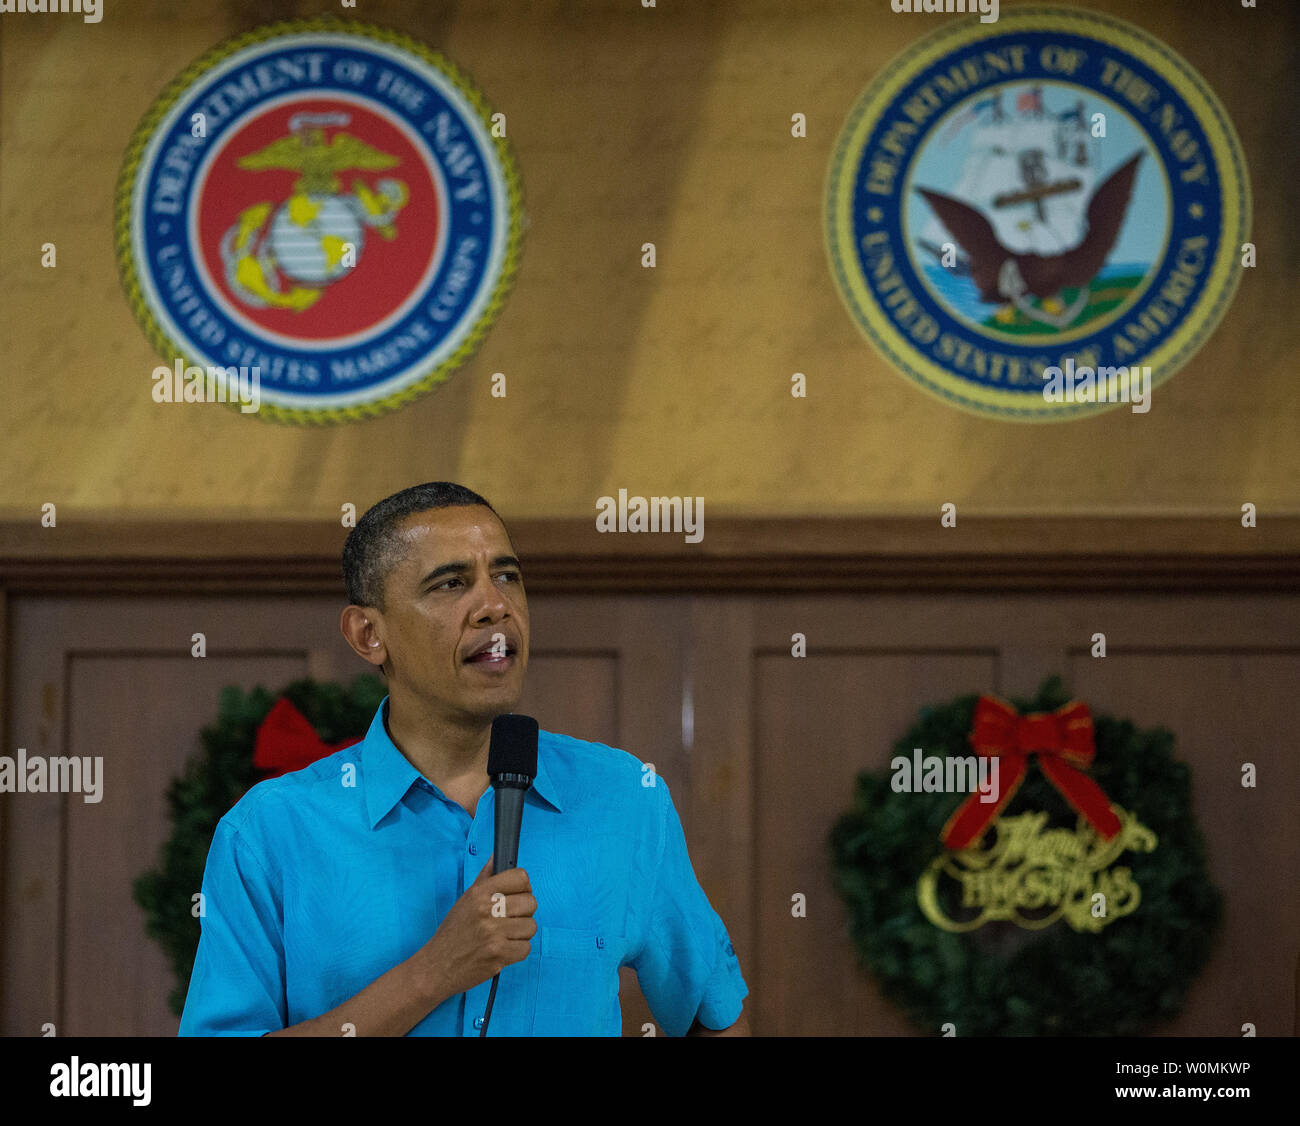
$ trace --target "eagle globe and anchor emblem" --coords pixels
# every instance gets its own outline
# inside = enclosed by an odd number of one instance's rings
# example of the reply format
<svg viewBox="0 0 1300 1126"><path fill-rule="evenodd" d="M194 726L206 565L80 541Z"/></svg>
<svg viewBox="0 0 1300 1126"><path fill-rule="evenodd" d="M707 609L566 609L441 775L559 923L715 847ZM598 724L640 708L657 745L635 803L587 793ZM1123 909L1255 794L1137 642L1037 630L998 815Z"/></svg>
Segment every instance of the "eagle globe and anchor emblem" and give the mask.
<svg viewBox="0 0 1300 1126"><path fill-rule="evenodd" d="M1196 352L1224 316L1241 275L1240 252L1250 237L1250 197L1242 148L1226 113L1203 78L1164 44L1132 24L1084 8L1028 7L1005 10L996 25L954 21L925 36L887 66L856 101L837 142L828 176L825 203L827 249L837 289L858 326L891 365L932 395L974 413L1019 422L1089 417L1116 404L1097 395L1055 400L1046 381L1049 370L1097 370L1143 370L1158 387Z"/></svg>
<svg viewBox="0 0 1300 1126"><path fill-rule="evenodd" d="M246 305L304 310L319 300L325 286L343 276L360 261L368 228L390 242L396 237L395 220L410 195L402 179L381 178L372 191L361 178L353 179L351 194L344 194L336 173L351 170L388 170L400 160L341 130L327 139L327 128L344 128L351 120L347 113L300 113L289 119L290 134L238 160L238 168L253 171L272 169L302 171L291 196L277 206L268 201L247 206L222 238L220 247L229 286ZM292 283L287 289L281 282L281 275Z"/></svg>

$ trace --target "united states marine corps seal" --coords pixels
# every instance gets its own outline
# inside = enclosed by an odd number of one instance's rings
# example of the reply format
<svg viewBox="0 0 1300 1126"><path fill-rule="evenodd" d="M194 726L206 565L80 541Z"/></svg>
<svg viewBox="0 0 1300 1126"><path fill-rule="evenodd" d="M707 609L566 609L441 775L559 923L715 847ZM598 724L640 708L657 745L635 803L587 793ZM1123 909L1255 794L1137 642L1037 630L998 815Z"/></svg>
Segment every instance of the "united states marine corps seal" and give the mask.
<svg viewBox="0 0 1300 1126"><path fill-rule="evenodd" d="M837 286L856 323L892 365L927 391L976 413L1014 421L1079 418L1132 400L1134 410L1150 409L1149 390L1171 377L1196 351L1223 317L1239 280L1251 219L1247 172L1241 146L1225 111L1203 79L1167 46L1121 20L1083 10L1034 7L1005 10L997 23L949 22L894 60L861 95L838 138L828 176L825 213L829 256Z"/></svg>
<svg viewBox="0 0 1300 1126"><path fill-rule="evenodd" d="M324 19L276 24L250 32L210 51L174 80L141 122L126 155L117 190L116 235L120 270L129 301L151 341L167 360L208 369L256 368L260 379L261 413L281 421L324 422L369 416L398 407L445 380L478 346L503 303L517 266L523 215L519 179L501 122L467 78L441 55L401 34L362 24Z"/></svg>

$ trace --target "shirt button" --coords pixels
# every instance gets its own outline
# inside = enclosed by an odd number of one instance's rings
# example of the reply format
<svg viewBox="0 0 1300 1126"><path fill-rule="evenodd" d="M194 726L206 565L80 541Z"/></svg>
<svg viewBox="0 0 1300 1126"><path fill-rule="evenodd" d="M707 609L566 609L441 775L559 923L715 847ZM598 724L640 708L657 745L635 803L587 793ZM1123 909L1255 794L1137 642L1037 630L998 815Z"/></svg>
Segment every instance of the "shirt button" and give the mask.
<svg viewBox="0 0 1300 1126"><path fill-rule="evenodd" d="M469 846L469 852L473 855L477 855L477 845L472 842Z"/></svg>
<svg viewBox="0 0 1300 1126"><path fill-rule="evenodd" d="M598 948L603 949L605 945L605 941L603 936L597 936L596 943Z"/></svg>
<svg viewBox="0 0 1300 1126"><path fill-rule="evenodd" d="M484 1018L480 1016L475 1018L473 1022L473 1026L477 1029L482 1029L484 1022Z"/></svg>

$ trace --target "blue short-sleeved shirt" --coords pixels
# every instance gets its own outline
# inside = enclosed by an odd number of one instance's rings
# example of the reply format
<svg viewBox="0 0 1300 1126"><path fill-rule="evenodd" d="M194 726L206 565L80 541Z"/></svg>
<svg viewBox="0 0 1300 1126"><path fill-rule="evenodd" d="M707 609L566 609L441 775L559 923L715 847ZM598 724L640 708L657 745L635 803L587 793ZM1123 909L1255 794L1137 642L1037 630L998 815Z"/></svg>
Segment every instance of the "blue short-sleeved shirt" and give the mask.
<svg viewBox="0 0 1300 1126"><path fill-rule="evenodd" d="M219 821L204 873L201 937L180 1028L180 1035L258 1035L320 1016L354 995L422 947L493 854L494 789L489 785L472 816L419 773L394 745L385 726L386 699L363 741L298 771L257 784ZM620 1035L619 968L630 965L662 1031L683 1036L695 1020L717 1030L736 1023L748 992L726 930L695 878L679 819L664 781L627 752L543 730L539 737L537 777L526 795L517 863L529 873L538 927L527 958L502 970L487 1035ZM490 979L439 1004L409 1035L479 1035Z"/></svg>

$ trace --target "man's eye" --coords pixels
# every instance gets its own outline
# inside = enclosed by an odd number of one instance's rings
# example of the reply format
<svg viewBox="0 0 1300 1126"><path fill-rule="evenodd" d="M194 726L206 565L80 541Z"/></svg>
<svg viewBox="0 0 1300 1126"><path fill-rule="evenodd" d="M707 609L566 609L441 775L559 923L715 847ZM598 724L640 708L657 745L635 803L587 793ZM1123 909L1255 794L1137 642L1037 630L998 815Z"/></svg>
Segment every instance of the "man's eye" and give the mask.
<svg viewBox="0 0 1300 1126"><path fill-rule="evenodd" d="M459 584L463 585L463 580L457 577L453 577L429 589L440 590L451 588L453 584ZM520 583L522 579L521 573L517 572L502 572L496 577L506 579L513 583Z"/></svg>

